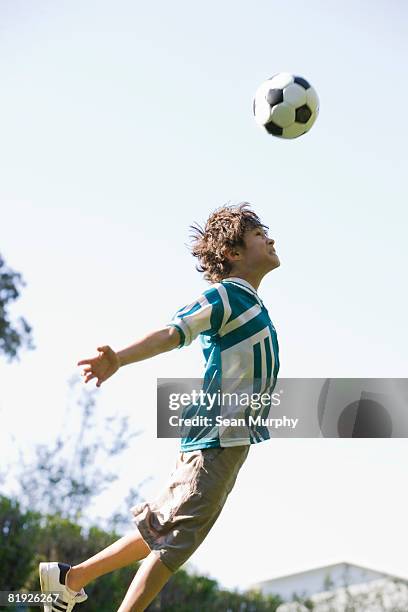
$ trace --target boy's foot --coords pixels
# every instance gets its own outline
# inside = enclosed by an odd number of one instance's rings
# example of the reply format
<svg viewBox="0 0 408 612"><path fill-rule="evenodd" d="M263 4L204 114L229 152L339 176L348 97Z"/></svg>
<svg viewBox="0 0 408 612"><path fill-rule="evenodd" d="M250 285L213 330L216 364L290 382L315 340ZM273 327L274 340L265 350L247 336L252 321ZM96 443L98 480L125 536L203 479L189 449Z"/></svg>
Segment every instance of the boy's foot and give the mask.
<svg viewBox="0 0 408 612"><path fill-rule="evenodd" d="M41 591L59 592L58 598L55 602L44 604L44 612L71 612L76 603L80 603L84 601L88 598L83 588L78 593L66 586L66 576L71 566L65 563L51 562L44 562L39 564L39 573L40 577Z"/></svg>

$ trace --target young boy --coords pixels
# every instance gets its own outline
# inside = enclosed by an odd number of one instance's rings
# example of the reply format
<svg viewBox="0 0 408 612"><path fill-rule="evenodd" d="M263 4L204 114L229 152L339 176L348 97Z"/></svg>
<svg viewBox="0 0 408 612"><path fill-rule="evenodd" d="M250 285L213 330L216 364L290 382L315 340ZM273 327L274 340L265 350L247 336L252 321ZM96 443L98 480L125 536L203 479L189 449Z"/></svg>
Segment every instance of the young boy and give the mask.
<svg viewBox="0 0 408 612"><path fill-rule="evenodd" d="M236 206L223 206L210 216L204 228L194 227L193 255L199 259L199 270L212 285L195 301L178 311L166 327L150 334L122 351L115 352L108 346L98 346L99 356L81 361L85 383L95 379L97 388L121 367L191 343L200 334L206 365L204 380L208 384L226 379L245 381L256 391L273 392L279 368L278 343L275 329L257 292L260 282L266 274L281 265L274 248L274 240L269 238L263 224L246 202ZM159 592L171 576L193 553L204 539L221 512L251 445L269 438L268 429L252 426L236 437L229 427L194 428L181 441L181 449L175 468L163 493L153 502L139 504L131 509L137 530L123 537L91 558L75 566L54 562L40 564L41 589L62 592L57 603L45 607L46 612L71 612L74 605L88 599L83 587L95 578L144 558L117 612L142 612Z"/></svg>

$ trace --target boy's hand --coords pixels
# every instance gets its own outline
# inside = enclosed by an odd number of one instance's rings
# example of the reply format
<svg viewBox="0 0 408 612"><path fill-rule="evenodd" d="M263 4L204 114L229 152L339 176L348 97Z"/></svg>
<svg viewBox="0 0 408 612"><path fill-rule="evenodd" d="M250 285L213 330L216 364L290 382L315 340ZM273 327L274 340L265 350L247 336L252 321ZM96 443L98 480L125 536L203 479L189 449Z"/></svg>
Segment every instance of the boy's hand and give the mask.
<svg viewBox="0 0 408 612"><path fill-rule="evenodd" d="M117 371L121 365L120 360L116 352L113 351L111 347L107 346L97 347L99 354L97 357L81 360L76 365L88 365L83 370L82 374L85 378L84 382L86 383L95 378L97 378L96 387L100 387L100 385Z"/></svg>

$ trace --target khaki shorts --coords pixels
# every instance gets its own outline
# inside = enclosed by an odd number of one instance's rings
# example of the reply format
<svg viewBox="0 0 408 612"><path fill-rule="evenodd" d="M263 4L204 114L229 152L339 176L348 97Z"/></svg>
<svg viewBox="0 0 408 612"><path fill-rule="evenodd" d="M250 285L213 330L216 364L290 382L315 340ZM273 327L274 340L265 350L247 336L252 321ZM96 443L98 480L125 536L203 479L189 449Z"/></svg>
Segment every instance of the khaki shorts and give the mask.
<svg viewBox="0 0 408 612"><path fill-rule="evenodd" d="M236 480L238 473L248 454L250 445L239 445L241 446L212 448L179 453L176 465L161 495L153 502L143 502L131 508L133 520L146 544L160 559L170 571L174 572L185 563L202 542L217 519Z"/></svg>

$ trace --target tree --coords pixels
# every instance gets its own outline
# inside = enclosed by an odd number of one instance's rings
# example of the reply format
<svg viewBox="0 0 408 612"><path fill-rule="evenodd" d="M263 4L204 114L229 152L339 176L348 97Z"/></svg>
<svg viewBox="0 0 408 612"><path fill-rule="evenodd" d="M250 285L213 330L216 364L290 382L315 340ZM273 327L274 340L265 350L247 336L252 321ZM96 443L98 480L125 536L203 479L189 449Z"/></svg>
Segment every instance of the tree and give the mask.
<svg viewBox="0 0 408 612"><path fill-rule="evenodd" d="M34 557L39 538L40 517L37 513L30 511L23 512L18 501L9 499L1 494L0 499L0 538L1 542L0 551L0 590L16 590L16 585L23 585L28 574L33 570Z"/></svg>
<svg viewBox="0 0 408 612"><path fill-rule="evenodd" d="M15 272L7 266L3 258L0 253L0 353L6 354L9 362L18 357L18 353L24 346L29 349L33 349L34 347L31 334L32 330L30 326L23 317L18 318L14 323L10 319L8 309L11 302L19 298L20 294L20 287L25 286L25 284L20 273Z"/></svg>
<svg viewBox="0 0 408 612"><path fill-rule="evenodd" d="M42 561L58 560L72 564L76 564L94 555L114 542L120 537L115 531L108 532L94 525L87 529L67 519L63 519L57 515L48 515L45 519L41 531L41 539L37 548L35 560L35 570L29 575L25 584L27 590L39 590L38 563ZM83 606L84 612L111 612L118 607L124 595L138 568L139 564L135 562L128 566L105 575L87 585L86 590L89 599Z"/></svg>
<svg viewBox="0 0 408 612"><path fill-rule="evenodd" d="M4 497L0 497L0 527L3 545L0 550L0 590L38 591L40 587L38 573L38 563L42 561L58 560L74 564L92 556L118 539L118 534L114 531L106 531L97 526L93 525L88 529L58 515L42 515L28 511L23 513L17 501ZM221 589L216 580L180 569L171 578L154 602L146 609L150 612L158 611L175 612L195 612L203 610L214 612L276 612L281 599L273 595L264 596L258 592L239 593ZM135 562L130 565L105 575L87 585L86 589L89 599L80 607L85 612L110 612L118 608L139 566L139 562ZM38 608L26 608L26 612L36 612Z"/></svg>
<svg viewBox="0 0 408 612"><path fill-rule="evenodd" d="M257 591L248 591L243 593L221 589L217 581L211 578L194 573L190 574L182 568L172 576L161 592L147 608L145 612L195 612L203 610L214 612L276 612L283 601L278 595L263 595Z"/></svg>
<svg viewBox="0 0 408 612"><path fill-rule="evenodd" d="M52 445L37 444L34 449L34 460L27 461L21 449L19 449L19 460L15 475L19 489L16 495L23 507L33 509L44 515L51 514L83 524L87 523L86 510L92 500L105 490L119 476L108 469L111 459L125 450L131 441L139 432L130 431L128 417L109 416L105 418L98 430L95 423L96 419L95 410L97 389L90 391L82 389L76 404L79 408L80 422L75 426L72 434L67 433L68 429L64 426ZM124 515L117 511L110 522L110 526L116 527L125 521ZM138 491L132 488L130 505L138 502ZM74 389L78 381L73 379L70 386ZM130 515L128 511L125 519L129 525ZM97 431L104 431L102 436Z"/></svg>
<svg viewBox="0 0 408 612"><path fill-rule="evenodd" d="M86 531L83 527L57 515L42 516L38 513L22 510L18 501L0 495L0 536L1 540L0 555L0 590L27 591L40 591L38 565L41 561L60 560L76 564L84 559L92 556L118 539L118 533L105 531L94 525ZM88 612L109 612L118 607L139 566L137 562L104 576L86 587L89 598L84 609ZM28 612L36 612L38 608L24 608Z"/></svg>

